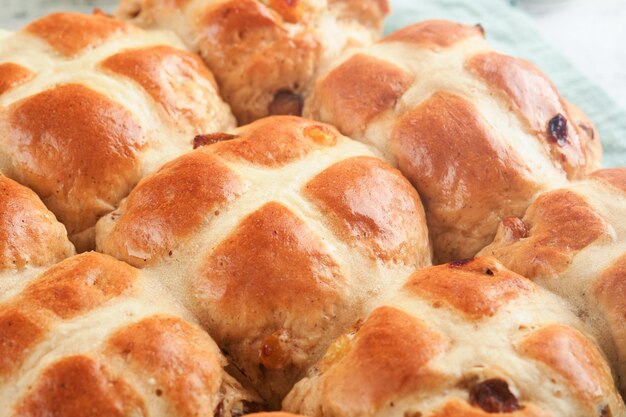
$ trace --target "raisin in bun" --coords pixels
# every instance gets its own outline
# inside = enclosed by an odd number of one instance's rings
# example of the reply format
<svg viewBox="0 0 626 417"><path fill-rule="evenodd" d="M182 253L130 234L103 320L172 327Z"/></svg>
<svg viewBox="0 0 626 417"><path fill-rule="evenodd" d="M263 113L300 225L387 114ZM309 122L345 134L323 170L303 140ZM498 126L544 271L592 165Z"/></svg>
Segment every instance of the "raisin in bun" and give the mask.
<svg viewBox="0 0 626 417"><path fill-rule="evenodd" d="M388 0L185 0L181 1L159 0L122 0L116 15L144 27L169 28L179 34L193 50L199 52L215 75L226 100L231 106L241 125L265 116L283 114L300 115L304 96L310 89L317 73L348 48L370 44L380 36L383 19L388 12Z"/></svg>
<svg viewBox="0 0 626 417"><path fill-rule="evenodd" d="M423 199L436 258L440 262L472 256L492 240L500 219L512 215L521 215L538 191L585 175L598 167L601 147L593 126L580 111L570 106L543 73L527 61L495 52L485 40L481 26L469 26L445 21L433 20L409 26L385 38L376 44L351 55L320 79L305 106L304 115L334 125L344 134L376 148L392 165L397 166L416 188Z"/></svg>
<svg viewBox="0 0 626 417"><path fill-rule="evenodd" d="M185 50L181 40L171 33L147 32L107 16L61 13L47 16L31 23L21 30L5 37L0 45L0 172L33 189L48 207L67 228L70 238L80 252L94 246L94 225L100 216L113 210L142 176L187 150L195 132L232 128L234 119L227 105L219 98L213 76L198 57Z"/></svg>
<svg viewBox="0 0 626 417"><path fill-rule="evenodd" d="M212 142L171 162L140 182L119 209L102 218L97 225L97 249L160 275L164 283L190 308L246 378L274 405L289 390L305 368L320 357L332 339L373 307L386 293L397 287L415 270L430 264L430 250L423 211L418 194L400 173L372 155L365 146L340 135L333 127L291 116L265 118L236 130L233 135L215 134L196 138L200 142Z"/></svg>
<svg viewBox="0 0 626 417"><path fill-rule="evenodd" d="M506 269L492 258L475 258L424 269L415 273L393 299L373 311L356 330L341 337L330 347L325 356L289 394L283 403L285 411L298 412L311 417L394 416L449 417L528 416L575 417L624 416L626 409L615 388L610 369L596 344L582 333L582 324L566 307L562 301L525 278Z"/></svg>
<svg viewBox="0 0 626 417"><path fill-rule="evenodd" d="M626 328L624 321L626 314L626 223L623 216L626 211L626 168L598 170L586 180L541 195L528 209L523 217L513 217L504 219L492 244L483 249L481 253L495 256L507 267L529 278L570 301L578 315L589 323L601 345L618 372L622 392L626 394Z"/></svg>
<svg viewBox="0 0 626 417"><path fill-rule="evenodd" d="M239 416L246 411L248 401L256 402L256 397L246 391L224 371L225 360L211 338L193 322L189 315L170 302L164 291L149 277L135 268L102 254L88 253L65 259L34 279L18 293L0 297L0 417L72 416L151 417Z"/></svg>
<svg viewBox="0 0 626 417"><path fill-rule="evenodd" d="M254 417L303 417L294 414L282 412L264 412L262 413L258 413L250 414L247 416Z"/></svg>

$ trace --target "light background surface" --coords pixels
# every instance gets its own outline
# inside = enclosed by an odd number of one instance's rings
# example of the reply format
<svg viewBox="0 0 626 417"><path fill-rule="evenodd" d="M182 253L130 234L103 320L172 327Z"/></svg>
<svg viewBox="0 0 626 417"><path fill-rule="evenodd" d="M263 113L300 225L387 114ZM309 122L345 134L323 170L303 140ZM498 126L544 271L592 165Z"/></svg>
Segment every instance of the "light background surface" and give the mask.
<svg viewBox="0 0 626 417"><path fill-rule="evenodd" d="M472 24L480 23L486 28L488 39L498 48L507 53L529 59L534 62L551 77L565 97L586 111L597 126L603 141L605 154L604 161L605 166L626 166L626 0L391 0L393 11L386 28L388 32L417 21L429 18L446 18ZM0 28L17 29L33 18L55 11L70 10L89 12L95 7L111 12L118 0L0 0Z"/></svg>

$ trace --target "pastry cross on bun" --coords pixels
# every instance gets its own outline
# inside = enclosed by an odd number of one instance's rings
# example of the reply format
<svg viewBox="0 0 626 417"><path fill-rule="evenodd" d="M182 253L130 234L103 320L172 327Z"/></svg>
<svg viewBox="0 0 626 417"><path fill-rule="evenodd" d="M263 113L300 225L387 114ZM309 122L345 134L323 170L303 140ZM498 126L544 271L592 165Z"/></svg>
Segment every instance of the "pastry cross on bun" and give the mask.
<svg viewBox="0 0 626 417"><path fill-rule="evenodd" d="M317 74L346 49L370 44L380 36L384 17L388 12L388 0L131 0L122 0L116 14L121 18L143 27L172 29L186 41L189 47L200 54L215 75L226 101L230 104L240 124L248 123L264 116L281 114L300 115L304 97L310 90Z"/></svg>
<svg viewBox="0 0 626 417"><path fill-rule="evenodd" d="M497 53L485 42L482 27L435 20L412 25L389 36L372 46L349 55L319 80L312 95L305 104L304 115L334 125L344 134L374 147L412 182L423 198L436 259L441 262L472 256L493 239L499 220L510 215L521 215L537 192L581 177L598 167L601 150L599 138L591 124L582 113L564 100L543 73L527 61Z"/></svg>
<svg viewBox="0 0 626 417"><path fill-rule="evenodd" d="M226 363L218 348L208 335L195 324L188 314L176 307L152 278L124 263L102 254L86 253L62 261L31 281L22 291L8 297L0 296L0 417L74 416L115 417L148 416L154 417L241 416L257 398L243 389L223 368Z"/></svg>
<svg viewBox="0 0 626 417"><path fill-rule="evenodd" d="M194 134L200 131L227 129L234 125L234 119L227 105L219 98L213 76L198 57L188 52L180 40L171 33L147 32L107 16L60 13L44 17L5 37L0 45L0 172L33 189L67 229L70 238L80 252L94 247L94 225L99 217L115 208L142 176L187 150Z"/></svg>
<svg viewBox="0 0 626 417"><path fill-rule="evenodd" d="M357 329L338 338L320 362L296 385L283 402L284 410L314 417L398 417L411 416L430 417L547 416L556 417L623 416L626 409L615 388L610 369L596 344L584 335L584 327L561 300L526 279L508 270L492 258L475 258L424 269L415 273L395 296L373 311Z"/></svg>
<svg viewBox="0 0 626 417"><path fill-rule="evenodd" d="M369 311L384 295L398 287L411 272L430 264L431 254L423 211L418 194L400 173L372 155L363 145L340 135L333 127L295 117L283 116L263 119L226 134L211 135L198 142L223 140L200 148L169 163L139 183L119 209L102 218L97 225L97 249L137 266L153 271L193 311L210 334L260 393L275 406L308 365L319 358L331 340Z"/></svg>
<svg viewBox="0 0 626 417"><path fill-rule="evenodd" d="M504 219L493 242L481 251L482 254L495 256L506 266L556 293L569 301L578 315L586 321L615 368L622 392L626 394L626 328L624 320L626 316L626 223L623 216L626 211L626 168L596 170L588 179L541 195L528 209L523 217L513 217Z"/></svg>

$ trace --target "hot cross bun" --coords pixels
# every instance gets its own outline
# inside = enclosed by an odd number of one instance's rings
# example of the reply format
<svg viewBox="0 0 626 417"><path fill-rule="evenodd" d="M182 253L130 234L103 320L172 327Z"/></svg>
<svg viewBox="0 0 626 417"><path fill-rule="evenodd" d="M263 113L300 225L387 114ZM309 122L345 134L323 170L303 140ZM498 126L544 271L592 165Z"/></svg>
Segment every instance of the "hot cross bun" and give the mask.
<svg viewBox="0 0 626 417"><path fill-rule="evenodd" d="M179 34L193 50L199 52L215 75L223 94L241 125L265 116L283 114L300 115L304 98L311 88L317 74L324 71L331 61L348 49L370 44L380 36L383 19L390 9L387 0L133 0L122 0L116 15L144 27L169 28Z"/></svg>
<svg viewBox="0 0 626 417"><path fill-rule="evenodd" d="M584 176L598 167L601 150L599 138L592 125L581 112L565 101L544 74L529 62L494 51L485 40L482 27L435 20L415 24L390 35L369 48L352 53L320 79L305 106L304 115L334 125L344 134L374 147L392 164L398 167L417 189L423 199L436 259L441 262L473 256L493 239L499 221L504 217L522 214L538 192Z"/></svg>
<svg viewBox="0 0 626 417"><path fill-rule="evenodd" d="M240 416L259 400L255 395L247 392L223 368L226 363L217 346L207 334L196 325L192 317L170 300L165 291L143 272L108 256L91 252L72 257L60 262L32 280L19 292L0 296L0 417L75 417L79 416L120 417L148 416L155 417Z"/></svg>
<svg viewBox="0 0 626 417"><path fill-rule="evenodd" d="M586 180L543 194L531 205L523 216L506 218L501 223L494 241L480 253L495 256L506 266L558 294L569 301L578 315L588 323L618 373L622 392L626 393L626 328L623 321L626 316L626 223L623 216L626 211L626 168L598 170Z"/></svg>
<svg viewBox="0 0 626 417"><path fill-rule="evenodd" d="M141 177L187 150L196 132L227 129L234 125L234 119L228 107L219 97L213 76L200 59L186 50L181 41L171 33L148 32L107 16L60 13L44 17L5 37L0 44L0 172L33 189L48 207L67 228L70 238L80 252L94 247L94 224L100 216L114 209Z"/></svg>
<svg viewBox="0 0 626 417"><path fill-rule="evenodd" d="M308 366L320 356L332 339L367 312L386 294L399 286L411 272L430 264L431 254L422 206L416 192L399 172L371 154L364 145L342 136L331 126L291 116L265 118L228 134L219 133L196 138L200 143L218 141L197 149L167 164L154 174L142 180L119 209L101 219L97 226L97 247L101 251L158 274L166 285L198 316L201 323L240 370L271 403L276 404Z"/></svg>
<svg viewBox="0 0 626 417"><path fill-rule="evenodd" d="M289 394L283 403L284 409L313 417L419 416L424 417L487 417L492 415L518 417L590 417L623 416L626 411L624 404L615 387L610 369L597 345L583 334L586 329L561 300L524 278L508 270L492 258L475 258L423 269L412 276L397 295L372 312L355 330L342 336L330 347L325 356Z"/></svg>

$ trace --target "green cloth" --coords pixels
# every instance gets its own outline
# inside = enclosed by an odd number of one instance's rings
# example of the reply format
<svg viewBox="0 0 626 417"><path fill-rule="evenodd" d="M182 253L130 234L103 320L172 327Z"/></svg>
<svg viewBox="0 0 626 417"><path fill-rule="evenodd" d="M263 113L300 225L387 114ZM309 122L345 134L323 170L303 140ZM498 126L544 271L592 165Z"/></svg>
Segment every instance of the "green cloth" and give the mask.
<svg viewBox="0 0 626 417"><path fill-rule="evenodd" d="M603 163L604 167L626 166L626 111L618 106L602 89L578 70L552 46L542 38L530 17L504 0L391 0L392 14L387 23L386 29L387 33L421 20L436 18L448 19L470 24L480 23L485 28L488 39L499 50L512 55L529 59L540 67L555 83L564 97L579 106L591 119L599 131L603 143L604 155Z"/></svg>

